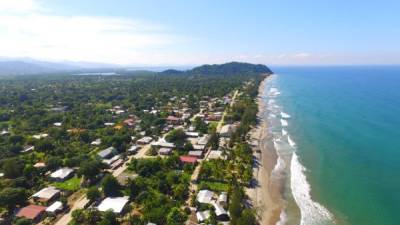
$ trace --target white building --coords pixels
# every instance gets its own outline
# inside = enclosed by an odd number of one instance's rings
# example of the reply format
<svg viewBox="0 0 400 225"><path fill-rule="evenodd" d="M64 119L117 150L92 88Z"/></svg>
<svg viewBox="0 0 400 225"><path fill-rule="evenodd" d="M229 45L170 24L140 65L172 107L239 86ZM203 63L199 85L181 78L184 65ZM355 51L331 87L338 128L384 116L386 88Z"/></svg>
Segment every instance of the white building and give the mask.
<svg viewBox="0 0 400 225"><path fill-rule="evenodd" d="M210 210L205 210L207 211L200 211L196 213L196 216L199 223L204 222L206 220L210 218Z"/></svg>
<svg viewBox="0 0 400 225"><path fill-rule="evenodd" d="M196 199L199 203L210 204L212 203L212 200L214 196L214 192L207 190L200 190L198 194Z"/></svg>
<svg viewBox="0 0 400 225"><path fill-rule="evenodd" d="M63 209L63 205L62 202L58 201L55 202L51 205L48 207L47 207L45 211L49 213L53 213L53 214L58 212L62 210Z"/></svg>
<svg viewBox="0 0 400 225"><path fill-rule="evenodd" d="M128 195L123 197L108 197L103 200L98 207L98 210L102 212L104 212L110 210L115 213L119 214L123 212L123 210L129 201Z"/></svg>
<svg viewBox="0 0 400 225"><path fill-rule="evenodd" d="M69 178L73 175L73 169L65 167L51 173L50 177L55 180L58 181L63 181Z"/></svg>
<svg viewBox="0 0 400 225"><path fill-rule="evenodd" d="M54 187L50 186L42 189L33 195L32 196L33 199L37 201L43 202L47 202L52 200L56 198L60 195L60 191Z"/></svg>

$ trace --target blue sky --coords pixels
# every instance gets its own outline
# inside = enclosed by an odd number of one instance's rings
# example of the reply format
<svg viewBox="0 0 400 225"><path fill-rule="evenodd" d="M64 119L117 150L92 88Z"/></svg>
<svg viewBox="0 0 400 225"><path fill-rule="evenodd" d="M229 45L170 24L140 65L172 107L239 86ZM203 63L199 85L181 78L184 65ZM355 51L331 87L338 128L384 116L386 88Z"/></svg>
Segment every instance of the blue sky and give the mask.
<svg viewBox="0 0 400 225"><path fill-rule="evenodd" d="M141 65L190 65L208 63L219 63L229 61L244 61L277 65L328 64L400 64L400 1L371 1L338 0L332 1L289 0L269 1L228 1L224 0L202 1L149 0L143 1L121 0L0 0L0 57L28 57L49 60L89 61Z"/></svg>

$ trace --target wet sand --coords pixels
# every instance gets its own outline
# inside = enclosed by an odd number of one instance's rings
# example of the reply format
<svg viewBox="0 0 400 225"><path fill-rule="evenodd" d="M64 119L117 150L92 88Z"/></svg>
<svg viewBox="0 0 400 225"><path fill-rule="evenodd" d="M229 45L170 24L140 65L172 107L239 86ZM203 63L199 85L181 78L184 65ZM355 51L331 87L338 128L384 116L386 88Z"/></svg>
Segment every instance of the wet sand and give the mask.
<svg viewBox="0 0 400 225"><path fill-rule="evenodd" d="M268 140L270 136L267 129L267 124L264 118L265 109L265 105L262 99L265 89L265 84L271 78L267 77L260 85L259 90L259 95L257 100L259 109L258 116L258 124L250 132L250 136L253 147L254 161L253 172L254 178L253 187L246 190L253 206L256 209L259 222L263 225L275 225L280 219L281 211L283 207L282 192L282 184L279 180L271 179L271 173L277 161L277 155L274 148L269 144Z"/></svg>

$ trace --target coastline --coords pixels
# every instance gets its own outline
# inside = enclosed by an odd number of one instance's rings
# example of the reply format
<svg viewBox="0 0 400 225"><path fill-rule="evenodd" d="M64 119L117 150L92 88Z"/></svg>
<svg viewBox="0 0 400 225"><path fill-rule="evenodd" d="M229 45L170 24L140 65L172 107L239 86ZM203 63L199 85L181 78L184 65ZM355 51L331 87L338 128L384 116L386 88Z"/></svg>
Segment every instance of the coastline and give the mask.
<svg viewBox="0 0 400 225"><path fill-rule="evenodd" d="M267 76L261 83L259 87L259 94L257 98L258 110L257 116L258 120L257 126L250 131L250 138L253 145L253 151L254 163L253 167L254 187L246 189L246 191L250 199L252 206L256 209L258 221L262 225L275 225L280 219L281 212L283 208L283 202L281 194L282 186L279 182L273 182L271 179L271 173L277 162L277 154L273 146L268 146L268 138L270 135L267 128L267 123L264 117L266 107L262 98L265 93L265 85L270 80L270 76Z"/></svg>

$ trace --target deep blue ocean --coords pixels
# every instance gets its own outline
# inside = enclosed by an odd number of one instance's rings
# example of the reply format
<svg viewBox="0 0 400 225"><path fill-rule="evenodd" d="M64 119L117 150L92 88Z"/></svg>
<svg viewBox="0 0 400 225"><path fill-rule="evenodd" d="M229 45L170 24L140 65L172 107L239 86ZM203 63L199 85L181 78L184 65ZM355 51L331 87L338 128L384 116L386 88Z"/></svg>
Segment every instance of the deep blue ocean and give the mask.
<svg viewBox="0 0 400 225"><path fill-rule="evenodd" d="M288 130L292 139L297 145L296 152L301 163L306 169L305 173L307 181L310 185L312 198L330 211L333 215L338 224L369 225L400 225L400 66L336 66L332 67L272 67L273 71L277 74L276 85L280 92L279 101L282 107L290 116Z"/></svg>

